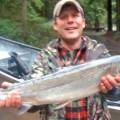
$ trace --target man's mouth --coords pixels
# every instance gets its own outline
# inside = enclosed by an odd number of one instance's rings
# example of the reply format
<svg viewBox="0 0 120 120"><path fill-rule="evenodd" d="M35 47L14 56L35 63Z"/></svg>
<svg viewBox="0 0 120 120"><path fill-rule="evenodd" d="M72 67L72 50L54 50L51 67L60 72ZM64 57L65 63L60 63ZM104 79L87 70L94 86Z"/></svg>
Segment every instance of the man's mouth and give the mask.
<svg viewBox="0 0 120 120"><path fill-rule="evenodd" d="M77 29L78 28L73 27L69 27L64 30L70 31L73 31Z"/></svg>

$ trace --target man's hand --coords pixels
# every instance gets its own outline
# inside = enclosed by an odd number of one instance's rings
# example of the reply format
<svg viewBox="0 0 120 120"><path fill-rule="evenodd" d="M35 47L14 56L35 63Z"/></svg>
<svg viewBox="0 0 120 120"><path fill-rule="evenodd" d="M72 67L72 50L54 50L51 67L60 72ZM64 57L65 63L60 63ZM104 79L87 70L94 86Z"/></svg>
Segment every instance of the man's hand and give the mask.
<svg viewBox="0 0 120 120"><path fill-rule="evenodd" d="M8 92L8 96L7 94L8 97L3 100L4 99L0 100L0 108L11 107L15 107L16 108L20 107L21 103L22 100L20 95L16 92ZM4 82L1 87L4 88L6 88L10 86L11 85L13 84L6 82Z"/></svg>
<svg viewBox="0 0 120 120"><path fill-rule="evenodd" d="M107 93L108 91L113 89L114 88L118 86L118 83L120 83L120 75L113 76L109 74L104 76L101 78L101 83L99 87L100 87L100 89L103 93Z"/></svg>

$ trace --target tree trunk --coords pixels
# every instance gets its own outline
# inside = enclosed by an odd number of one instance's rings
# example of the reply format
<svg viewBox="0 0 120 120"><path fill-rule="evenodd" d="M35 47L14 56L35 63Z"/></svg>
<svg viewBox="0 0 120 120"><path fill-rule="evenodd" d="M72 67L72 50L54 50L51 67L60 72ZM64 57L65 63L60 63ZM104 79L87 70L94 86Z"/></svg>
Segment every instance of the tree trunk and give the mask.
<svg viewBox="0 0 120 120"><path fill-rule="evenodd" d="M116 22L117 30L120 31L120 0L116 0Z"/></svg>
<svg viewBox="0 0 120 120"><path fill-rule="evenodd" d="M108 7L107 5L108 17L108 31L112 31L112 0L107 0L107 3Z"/></svg>
<svg viewBox="0 0 120 120"><path fill-rule="evenodd" d="M27 23L27 0L25 0L23 1L22 10L22 18L23 32L23 38L26 39L27 39L28 35L28 30L27 26L28 28Z"/></svg>

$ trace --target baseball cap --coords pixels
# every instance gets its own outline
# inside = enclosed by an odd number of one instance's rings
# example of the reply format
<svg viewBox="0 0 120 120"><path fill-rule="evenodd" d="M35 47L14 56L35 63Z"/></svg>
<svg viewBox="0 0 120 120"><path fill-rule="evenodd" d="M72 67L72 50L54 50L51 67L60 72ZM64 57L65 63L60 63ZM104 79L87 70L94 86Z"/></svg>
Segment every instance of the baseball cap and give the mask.
<svg viewBox="0 0 120 120"><path fill-rule="evenodd" d="M66 4L71 4L75 5L79 12L81 12L84 17L84 12L80 4L75 0L60 0L55 6L54 10L53 11L53 19L55 19L58 15L59 17L60 11L61 13L62 7Z"/></svg>

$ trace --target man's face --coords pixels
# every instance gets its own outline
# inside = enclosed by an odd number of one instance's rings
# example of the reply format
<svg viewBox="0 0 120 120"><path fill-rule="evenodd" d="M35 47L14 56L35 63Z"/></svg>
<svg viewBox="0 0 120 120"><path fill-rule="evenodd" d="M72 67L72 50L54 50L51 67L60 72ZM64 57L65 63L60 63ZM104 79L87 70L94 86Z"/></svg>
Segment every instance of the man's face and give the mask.
<svg viewBox="0 0 120 120"><path fill-rule="evenodd" d="M79 12L78 12L77 8L73 5L69 5L71 6L64 7L61 12L59 16L55 18L57 19L56 20L53 24L53 27L56 32L57 32L61 39L65 41L73 43L72 42L75 40L77 40L81 38L81 35L83 31L83 29L85 26L85 19L83 18L81 13Z"/></svg>

